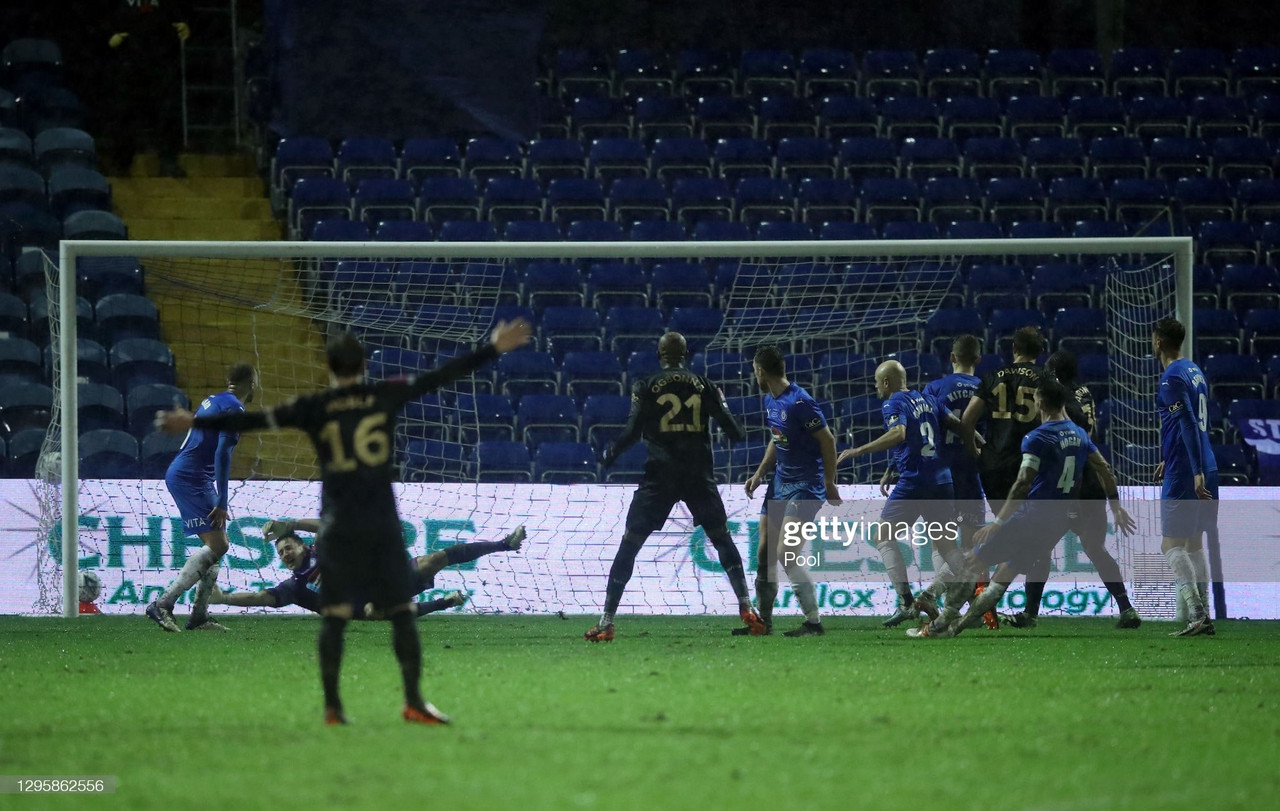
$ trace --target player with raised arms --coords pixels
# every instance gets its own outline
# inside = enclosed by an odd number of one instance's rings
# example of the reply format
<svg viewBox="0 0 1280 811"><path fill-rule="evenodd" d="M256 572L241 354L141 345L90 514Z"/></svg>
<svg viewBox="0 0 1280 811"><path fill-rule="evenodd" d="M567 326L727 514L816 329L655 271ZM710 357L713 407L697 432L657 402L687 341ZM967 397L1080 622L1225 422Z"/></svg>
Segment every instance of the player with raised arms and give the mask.
<svg viewBox="0 0 1280 811"><path fill-rule="evenodd" d="M295 530L317 533L323 523L315 519L302 519L297 521L283 520L269 521L263 528L264 540L273 541L281 561L291 572L290 577L270 588L252 592L224 592L215 589L210 603L244 607L262 607L279 608L293 604L316 613L320 612L320 574L315 546L304 542ZM475 560L484 555L500 552L519 551L526 536L524 527L520 526L500 541L456 544L412 559L415 595L435 588L435 576L441 569ZM458 590L444 597L414 603L418 616L464 605L468 595ZM353 620L385 619L383 613L372 603L357 597L352 598Z"/></svg>
<svg viewBox="0 0 1280 811"><path fill-rule="evenodd" d="M881 399L885 433L868 443L841 452L838 463L864 455L889 450L899 477L882 510L876 530L883 530L886 521L890 527L888 532L878 532L874 542L898 597L897 611L883 623L884 627L894 627L917 616L925 608L916 604L907 578L906 565L894 527L915 526L917 519L943 527L954 519L952 474L938 454L938 440L947 421L958 429L960 421L934 398L908 388L906 370L898 360L889 360L880 364L875 371L875 388ZM943 532L930 539L933 548L947 563L953 572L964 572L964 562L959 553L958 536L954 539Z"/></svg>
<svg viewBox="0 0 1280 811"><path fill-rule="evenodd" d="M1208 610L1209 572L1202 539L1204 532L1216 530L1218 487L1217 466L1208 435L1208 388L1205 375L1197 365L1182 354L1186 333L1184 326L1174 318L1162 318L1153 326L1152 349L1163 370L1156 395L1161 428L1161 458L1155 477L1162 482L1161 503L1162 550L1174 574L1178 589L1179 613L1186 612L1187 625L1173 636L1215 635L1215 629Z"/></svg>
<svg viewBox="0 0 1280 811"><path fill-rule="evenodd" d="M1073 502L1086 467L1097 471L1120 532L1131 533L1136 525L1119 501L1119 494L1112 471L1083 428L1066 418L1067 391L1057 380L1045 376L1034 390L1034 404L1042 423L1029 432L1020 443L1022 456L1017 478L1003 500L994 522L979 529L973 539L978 546L972 555L976 569L999 564L986 589L972 601L964 616L948 623L934 622L923 632L908 635L920 637L951 637L981 623L986 612L994 609L1015 577L1037 560L1048 555L1068 530Z"/></svg>
<svg viewBox="0 0 1280 811"><path fill-rule="evenodd" d="M198 584L192 611L186 626L188 630L228 630L218 622L207 619L208 599L216 582L221 559L230 547L226 529L229 512L229 477L232 455L239 438L237 433L196 427L191 429L166 473L165 483L178 509L186 536L196 535L203 545L187 558L180 572L158 599L147 607L145 614L167 632L179 631L172 614L177 598L192 586ZM244 414L244 405L252 401L257 385L256 371L249 363L236 363L227 370L227 390L206 397L195 412L203 419L223 414Z"/></svg>
<svg viewBox="0 0 1280 811"><path fill-rule="evenodd" d="M365 349L351 332L342 332L329 337L326 347L331 386L327 389L260 412L195 418L181 408L157 414L157 427L172 434L194 427L212 430L246 431L291 427L305 431L315 448L321 469L321 525L317 540L322 622L318 645L326 724L346 724L338 690L345 626L353 615L352 598L359 592L390 618L394 651L400 667L406 704L401 716L407 721L428 724L448 724L449 718L421 698L420 687L422 659L413 606L414 574L404 550L402 531L392 485L395 478L393 440L396 418L405 403L468 375L505 353L525 345L532 335L529 323L519 320L497 324L488 343L475 352L452 359L438 369L404 379L367 382Z"/></svg>
<svg viewBox="0 0 1280 811"><path fill-rule="evenodd" d="M1091 468L1084 472L1077 505L1068 528L1078 537L1083 548L1117 605L1120 615L1116 628L1132 629L1141 626L1141 618L1129 599L1120 566L1105 547L1108 525L1105 504L1105 492L1096 471ZM1078 367L1075 355L1068 350L1059 350L1051 355L1046 363L1046 371L1063 385L1067 392L1066 415L1076 424L1084 429L1093 439L1096 426L1096 408L1093 396L1087 386L1077 383ZM1026 573L1026 603L1022 615L1014 614L1011 624L1022 627L1034 627L1051 567L1051 560L1047 556L1034 563Z"/></svg>
<svg viewBox="0 0 1280 811"><path fill-rule="evenodd" d="M644 475L629 505L625 531L609 573L603 613L599 622L583 635L588 642L608 642L615 638L615 615L641 549L649 536L665 524L676 502L685 502L696 525L701 526L715 549L738 601L740 617L750 634L764 634L766 627L751 607L742 560L729 532L727 514L714 478L709 421L714 418L731 441L740 441L746 437L727 409L720 391L705 377L685 369L687 342L680 333L668 332L658 342L660 370L634 383L630 413L624 432L605 450L603 461L607 468L634 443L643 439L648 452Z"/></svg>
<svg viewBox="0 0 1280 811"><path fill-rule="evenodd" d="M786 376L785 356L779 348L771 346L758 349L753 360L753 370L764 397L767 424L772 434L772 439L759 466L745 484L745 491L749 499L768 476L769 482L761 514L756 584L757 608L767 630L771 633L774 602L779 589L776 572L777 563L782 563L804 615L804 623L783 635L792 637L824 635L813 581L805 565L781 556L782 527L784 523L813 521L824 500L834 506L841 503L836 484L836 441L818 404L810 394ZM774 523L770 516L770 504L782 501L779 509L781 520Z"/></svg>
<svg viewBox="0 0 1280 811"><path fill-rule="evenodd" d="M1013 362L986 376L967 405L962 418L961 439L970 455L978 459L981 483L991 511L998 514L1019 473L1021 442L1026 435L1041 423L1035 404L1035 391L1045 375L1044 370L1034 364L1045 349L1045 341L1038 328L1027 325L1015 331L1012 340ZM986 418L985 444L980 451L976 443L977 425ZM1014 625L1027 628L1035 623L1032 618L1027 625ZM985 580L985 573L979 573L980 579ZM1014 614L1014 619L1027 616Z"/></svg>

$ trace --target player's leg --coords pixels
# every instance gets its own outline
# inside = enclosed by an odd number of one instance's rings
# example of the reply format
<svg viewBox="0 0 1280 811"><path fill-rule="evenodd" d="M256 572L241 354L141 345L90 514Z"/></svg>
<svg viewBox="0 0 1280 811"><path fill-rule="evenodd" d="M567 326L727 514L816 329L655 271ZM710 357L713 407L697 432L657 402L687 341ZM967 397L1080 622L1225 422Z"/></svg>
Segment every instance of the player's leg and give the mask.
<svg viewBox="0 0 1280 811"><path fill-rule="evenodd" d="M592 642L611 641L614 637L614 618L626 587L633 573L635 560L648 537L664 524L678 497L669 487L647 480L641 482L633 496L628 512L624 534L611 567L607 583L604 608L600 621L583 635L585 639Z"/></svg>
<svg viewBox="0 0 1280 811"><path fill-rule="evenodd" d="M438 572L446 567L471 562L487 555L502 552L516 551L520 549L526 537L525 527L521 525L507 535L501 540L493 542L475 542L454 544L427 555L416 557L416 565L419 572L432 579Z"/></svg>
<svg viewBox="0 0 1280 811"><path fill-rule="evenodd" d="M752 608L742 560L729 532L727 514L714 479L708 478L704 480L688 482L684 486L683 500L690 512L696 526L702 527L709 541L715 549L720 563L726 574L739 605L739 615L751 635L763 635L768 631L763 622Z"/></svg>
<svg viewBox="0 0 1280 811"><path fill-rule="evenodd" d="M320 578L320 602L321 624L317 642L319 664L324 700L324 724L329 725L346 724L339 688L341 665L344 653L345 628L353 616L351 597L354 585L363 583L366 578L368 563L362 549L365 538L348 538L334 531L332 527L326 527L318 537L316 545Z"/></svg>
<svg viewBox="0 0 1280 811"><path fill-rule="evenodd" d="M780 527L771 524L767 505L772 501L773 487L771 483L766 494L765 508L760 514L758 523L757 564L755 583L757 613L766 628L766 633L771 633L773 611L779 590L777 567L778 557L774 546L776 538L780 537ZM741 629L735 629L734 633L740 633Z"/></svg>
<svg viewBox="0 0 1280 811"><path fill-rule="evenodd" d="M775 533L775 552L782 564L804 616L802 625L783 634L789 637L823 635L825 631L821 622L815 585L807 567L794 559L789 560L781 554L781 533ZM825 498L825 491L807 487L789 494L784 512L784 522L798 521L803 524L813 522Z"/></svg>
<svg viewBox="0 0 1280 811"><path fill-rule="evenodd" d="M896 487L883 507L878 523L874 525L876 532L874 544L879 554L890 582L898 597L898 605L894 613L882 623L884 627L891 628L918 617L920 612L916 610L910 584L907 579L905 560L893 529L905 522L909 524L915 521L920 512L918 503L905 497L905 491Z"/></svg>
<svg viewBox="0 0 1280 811"><path fill-rule="evenodd" d="M998 567L985 589L971 601L969 608L961 618L949 626L954 635L984 623L984 615L996 608L1007 589L1017 575L1019 566L1013 562L1007 562Z"/></svg>
<svg viewBox="0 0 1280 811"><path fill-rule="evenodd" d="M1032 628L1036 626L1043 596L1051 570L1052 561L1050 555L1044 555L1030 563L1025 573L1025 600L1023 610L1013 614L1002 616L1006 624L1018 628Z"/></svg>
<svg viewBox="0 0 1280 811"><path fill-rule="evenodd" d="M1195 563L1189 550L1200 547L1200 522L1198 500L1193 492L1179 492L1166 480L1161 503L1162 539L1162 551L1173 572L1177 586L1179 603L1185 604L1188 613L1186 626L1173 635L1190 636L1212 633L1213 627L1208 614L1206 596L1200 591Z"/></svg>
<svg viewBox="0 0 1280 811"><path fill-rule="evenodd" d="M1115 601L1120 615L1116 628L1124 629L1138 628L1141 624L1141 617L1131 603L1119 564L1106 548L1107 519L1105 502L1099 499L1080 501L1077 521L1073 522L1072 529L1079 538L1084 551L1094 566L1108 591Z"/></svg>

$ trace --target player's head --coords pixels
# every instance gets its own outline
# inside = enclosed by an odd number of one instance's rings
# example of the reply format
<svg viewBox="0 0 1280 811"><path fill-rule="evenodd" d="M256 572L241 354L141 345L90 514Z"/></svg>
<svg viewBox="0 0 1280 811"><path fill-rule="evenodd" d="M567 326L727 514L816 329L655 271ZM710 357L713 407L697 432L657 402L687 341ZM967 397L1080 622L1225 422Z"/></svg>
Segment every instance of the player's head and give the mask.
<svg viewBox="0 0 1280 811"><path fill-rule="evenodd" d="M258 384L257 373L250 363L240 362L229 367L227 375L228 389L232 392L244 403L251 402Z"/></svg>
<svg viewBox="0 0 1280 811"><path fill-rule="evenodd" d="M1078 374L1077 357L1070 351L1061 349L1051 354L1046 363L1046 370L1058 380L1064 387L1075 384Z"/></svg>
<svg viewBox="0 0 1280 811"><path fill-rule="evenodd" d="M1044 376L1036 390L1035 401L1043 420L1047 415L1060 413L1065 407L1067 394L1065 386L1057 380L1050 376Z"/></svg>
<svg viewBox="0 0 1280 811"><path fill-rule="evenodd" d="M667 332L660 339L658 343L658 354L661 364L665 367L682 365L688 354L687 342L682 334L675 332Z"/></svg>
<svg viewBox="0 0 1280 811"><path fill-rule="evenodd" d="M953 367L973 369L981 358L981 341L975 336L966 334L955 339L951 348L950 361Z"/></svg>
<svg viewBox="0 0 1280 811"><path fill-rule="evenodd" d="M331 336L327 341L326 352L329 371L334 378L341 379L360 377L363 373L365 366L365 356L364 347L351 331L342 331Z"/></svg>
<svg viewBox="0 0 1280 811"><path fill-rule="evenodd" d="M875 385L877 393L882 399L887 399L895 392L900 391L906 388L906 370L898 360L887 360L878 366L875 373Z"/></svg>
<svg viewBox="0 0 1280 811"><path fill-rule="evenodd" d="M753 359L753 370L757 381L762 389L768 389L768 383L772 381L779 381L785 378L786 374L785 357L781 349L775 346L766 346L758 348Z"/></svg>
<svg viewBox="0 0 1280 811"><path fill-rule="evenodd" d="M1030 362L1038 358L1045 350L1046 346L1045 341L1038 327L1032 326L1025 326L1015 331L1012 345L1014 356L1026 359Z"/></svg>
<svg viewBox="0 0 1280 811"><path fill-rule="evenodd" d="M280 559L285 566L291 570L297 569L305 563L307 556L307 546L295 532L287 532L275 540L275 547Z"/></svg>
<svg viewBox="0 0 1280 811"><path fill-rule="evenodd" d="M1152 350L1157 358L1164 357L1176 358L1180 356L1187 332L1184 327L1177 319L1165 317L1157 321L1152 330Z"/></svg>

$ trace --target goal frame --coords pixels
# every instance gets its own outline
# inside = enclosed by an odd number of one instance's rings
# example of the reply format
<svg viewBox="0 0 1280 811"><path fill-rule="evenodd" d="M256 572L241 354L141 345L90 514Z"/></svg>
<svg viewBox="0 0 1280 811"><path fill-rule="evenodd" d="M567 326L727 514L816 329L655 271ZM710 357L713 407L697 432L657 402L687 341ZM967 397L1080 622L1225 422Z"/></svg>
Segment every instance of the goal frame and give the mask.
<svg viewBox="0 0 1280 811"><path fill-rule="evenodd" d="M1193 240L1189 237L1138 237L1130 238L939 240L652 242L436 242L414 243L374 242L235 242L195 241L63 240L59 249L59 348L52 373L60 384L62 516L63 616L78 616L78 391L75 378L77 369L76 262L82 256L124 257L298 259L389 258L577 259L612 255L633 258L766 258L794 257L869 259L898 256L921 257L977 255L1062 255L1171 254L1174 259L1176 316L1186 328L1186 346L1193 346L1192 298Z"/></svg>

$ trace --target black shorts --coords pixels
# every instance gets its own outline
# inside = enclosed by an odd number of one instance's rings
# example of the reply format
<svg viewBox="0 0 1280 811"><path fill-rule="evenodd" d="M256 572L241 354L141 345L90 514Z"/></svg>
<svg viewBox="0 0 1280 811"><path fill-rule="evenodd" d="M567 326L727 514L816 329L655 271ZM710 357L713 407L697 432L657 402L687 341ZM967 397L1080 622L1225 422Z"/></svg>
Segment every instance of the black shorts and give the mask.
<svg viewBox="0 0 1280 811"><path fill-rule="evenodd" d="M683 502L689 510L696 526L700 526L709 533L727 525L727 514L715 481L710 477L659 481L646 477L642 481L633 495L626 519L626 528L628 533L645 537L662 528L676 502Z"/></svg>
<svg viewBox="0 0 1280 811"><path fill-rule="evenodd" d="M325 527L317 540L318 560L321 577L320 600L321 608L349 603L357 596L384 610L393 606L411 602L417 593L417 576L412 560L405 551L398 523L394 528L350 533L334 527Z"/></svg>
<svg viewBox="0 0 1280 811"><path fill-rule="evenodd" d="M1000 507L1007 498L1009 492L1017 480L1017 470L1010 472L999 470L981 471L980 476L982 488L993 513L998 513Z"/></svg>
<svg viewBox="0 0 1280 811"><path fill-rule="evenodd" d="M1105 499L1080 499L1070 516L1069 527L1080 539L1084 543L1095 540L1101 543L1105 541L1108 527L1107 510L1107 503Z"/></svg>

